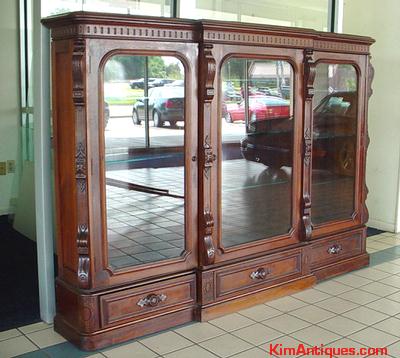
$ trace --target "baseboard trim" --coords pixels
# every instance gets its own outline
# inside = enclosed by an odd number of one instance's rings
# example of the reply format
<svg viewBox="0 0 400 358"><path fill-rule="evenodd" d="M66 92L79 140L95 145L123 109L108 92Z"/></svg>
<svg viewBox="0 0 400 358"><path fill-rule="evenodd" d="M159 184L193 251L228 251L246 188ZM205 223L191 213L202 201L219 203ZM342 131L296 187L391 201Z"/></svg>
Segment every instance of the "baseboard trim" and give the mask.
<svg viewBox="0 0 400 358"><path fill-rule="evenodd" d="M393 223L389 223L387 222L374 219L372 219L370 218L367 223L366 225L369 227L375 228L381 230L392 232L394 233L396 230L396 226L394 222Z"/></svg>

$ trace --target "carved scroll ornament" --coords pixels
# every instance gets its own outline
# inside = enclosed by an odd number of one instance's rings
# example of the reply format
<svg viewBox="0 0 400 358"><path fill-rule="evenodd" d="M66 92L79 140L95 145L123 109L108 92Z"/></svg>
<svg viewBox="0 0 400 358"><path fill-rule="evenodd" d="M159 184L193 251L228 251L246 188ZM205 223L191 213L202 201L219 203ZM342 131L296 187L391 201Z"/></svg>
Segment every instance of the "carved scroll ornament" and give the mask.
<svg viewBox="0 0 400 358"><path fill-rule="evenodd" d="M314 51L311 49L305 49L304 52L304 66L305 94L305 100L312 100L312 99L314 95L314 82L316 71L316 66L314 56Z"/></svg>
<svg viewBox="0 0 400 358"><path fill-rule="evenodd" d="M89 265L90 261L89 254L88 235L89 231L87 224L79 224L78 227L77 239L78 257L78 279L81 284L85 286L89 283Z"/></svg>
<svg viewBox="0 0 400 358"><path fill-rule="evenodd" d="M213 216L210 210L206 210L204 214L205 230L205 234L203 240L206 256L206 262L207 264L211 264L214 262L215 258L215 250L212 239L213 228L214 226L214 221Z"/></svg>
<svg viewBox="0 0 400 358"><path fill-rule="evenodd" d="M205 72L204 77L205 75L205 90L204 99L207 103L213 100L215 92L214 87L214 82L216 70L216 62L212 54L213 45L209 44L204 44L203 52L205 61L205 66L204 68Z"/></svg>

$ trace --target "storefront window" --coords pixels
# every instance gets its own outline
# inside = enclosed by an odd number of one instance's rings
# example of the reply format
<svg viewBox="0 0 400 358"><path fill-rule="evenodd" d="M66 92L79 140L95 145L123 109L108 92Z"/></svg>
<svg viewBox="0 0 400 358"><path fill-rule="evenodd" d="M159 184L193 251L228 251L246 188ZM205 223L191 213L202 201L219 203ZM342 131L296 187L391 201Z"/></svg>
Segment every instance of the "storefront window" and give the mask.
<svg viewBox="0 0 400 358"><path fill-rule="evenodd" d="M275 25L311 28L322 31L328 31L328 16L329 0L266 0L262 1L256 0L179 0L179 17L185 18L202 19L209 19L258 23Z"/></svg>
<svg viewBox="0 0 400 358"><path fill-rule="evenodd" d="M116 13L142 15L161 16L170 17L172 9L171 6L172 0L44 0L42 3L42 17L75 11L91 11L109 13Z"/></svg>

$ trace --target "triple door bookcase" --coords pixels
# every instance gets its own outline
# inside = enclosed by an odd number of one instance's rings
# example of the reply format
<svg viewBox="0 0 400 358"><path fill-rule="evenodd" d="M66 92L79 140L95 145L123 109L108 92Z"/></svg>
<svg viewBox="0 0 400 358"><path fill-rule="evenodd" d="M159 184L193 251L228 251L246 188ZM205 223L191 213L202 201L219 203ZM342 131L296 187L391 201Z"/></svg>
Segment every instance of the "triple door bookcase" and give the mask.
<svg viewBox="0 0 400 358"><path fill-rule="evenodd" d="M56 330L83 349L92 350L195 320L204 321L310 287L317 281L369 265L365 248L367 212L366 205L365 167L367 142L367 107L373 72L369 59L370 38L319 32L310 30L228 22L185 20L76 12L42 20L51 29L52 49L53 131L54 135L58 262Z"/></svg>

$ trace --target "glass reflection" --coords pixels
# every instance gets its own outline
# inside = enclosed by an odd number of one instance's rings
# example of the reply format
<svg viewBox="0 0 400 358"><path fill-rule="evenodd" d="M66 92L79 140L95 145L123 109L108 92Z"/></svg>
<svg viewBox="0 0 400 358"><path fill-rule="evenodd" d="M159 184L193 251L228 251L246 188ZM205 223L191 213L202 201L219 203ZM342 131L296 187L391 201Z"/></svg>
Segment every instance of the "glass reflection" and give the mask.
<svg viewBox="0 0 400 358"><path fill-rule="evenodd" d="M290 64L284 61L258 60L233 58L226 62L222 69L222 87L223 99L221 111L223 117L221 121L222 147L222 238L224 246L228 247L287 233L291 226L291 209L293 146L293 72Z"/></svg>
<svg viewBox="0 0 400 358"><path fill-rule="evenodd" d="M357 81L357 74L355 69L352 65L340 64L322 64L317 64L315 84L313 131L312 188L312 223L318 224L335 220L350 218L354 211L356 150L357 134L357 108L358 104Z"/></svg>
<svg viewBox="0 0 400 358"><path fill-rule="evenodd" d="M184 249L184 194L185 171L184 166L184 102L185 94L183 65L177 58L165 56L136 56L118 55L112 57L107 63L104 70L104 89L105 165L108 242L108 256L110 266L115 269L179 257Z"/></svg>

